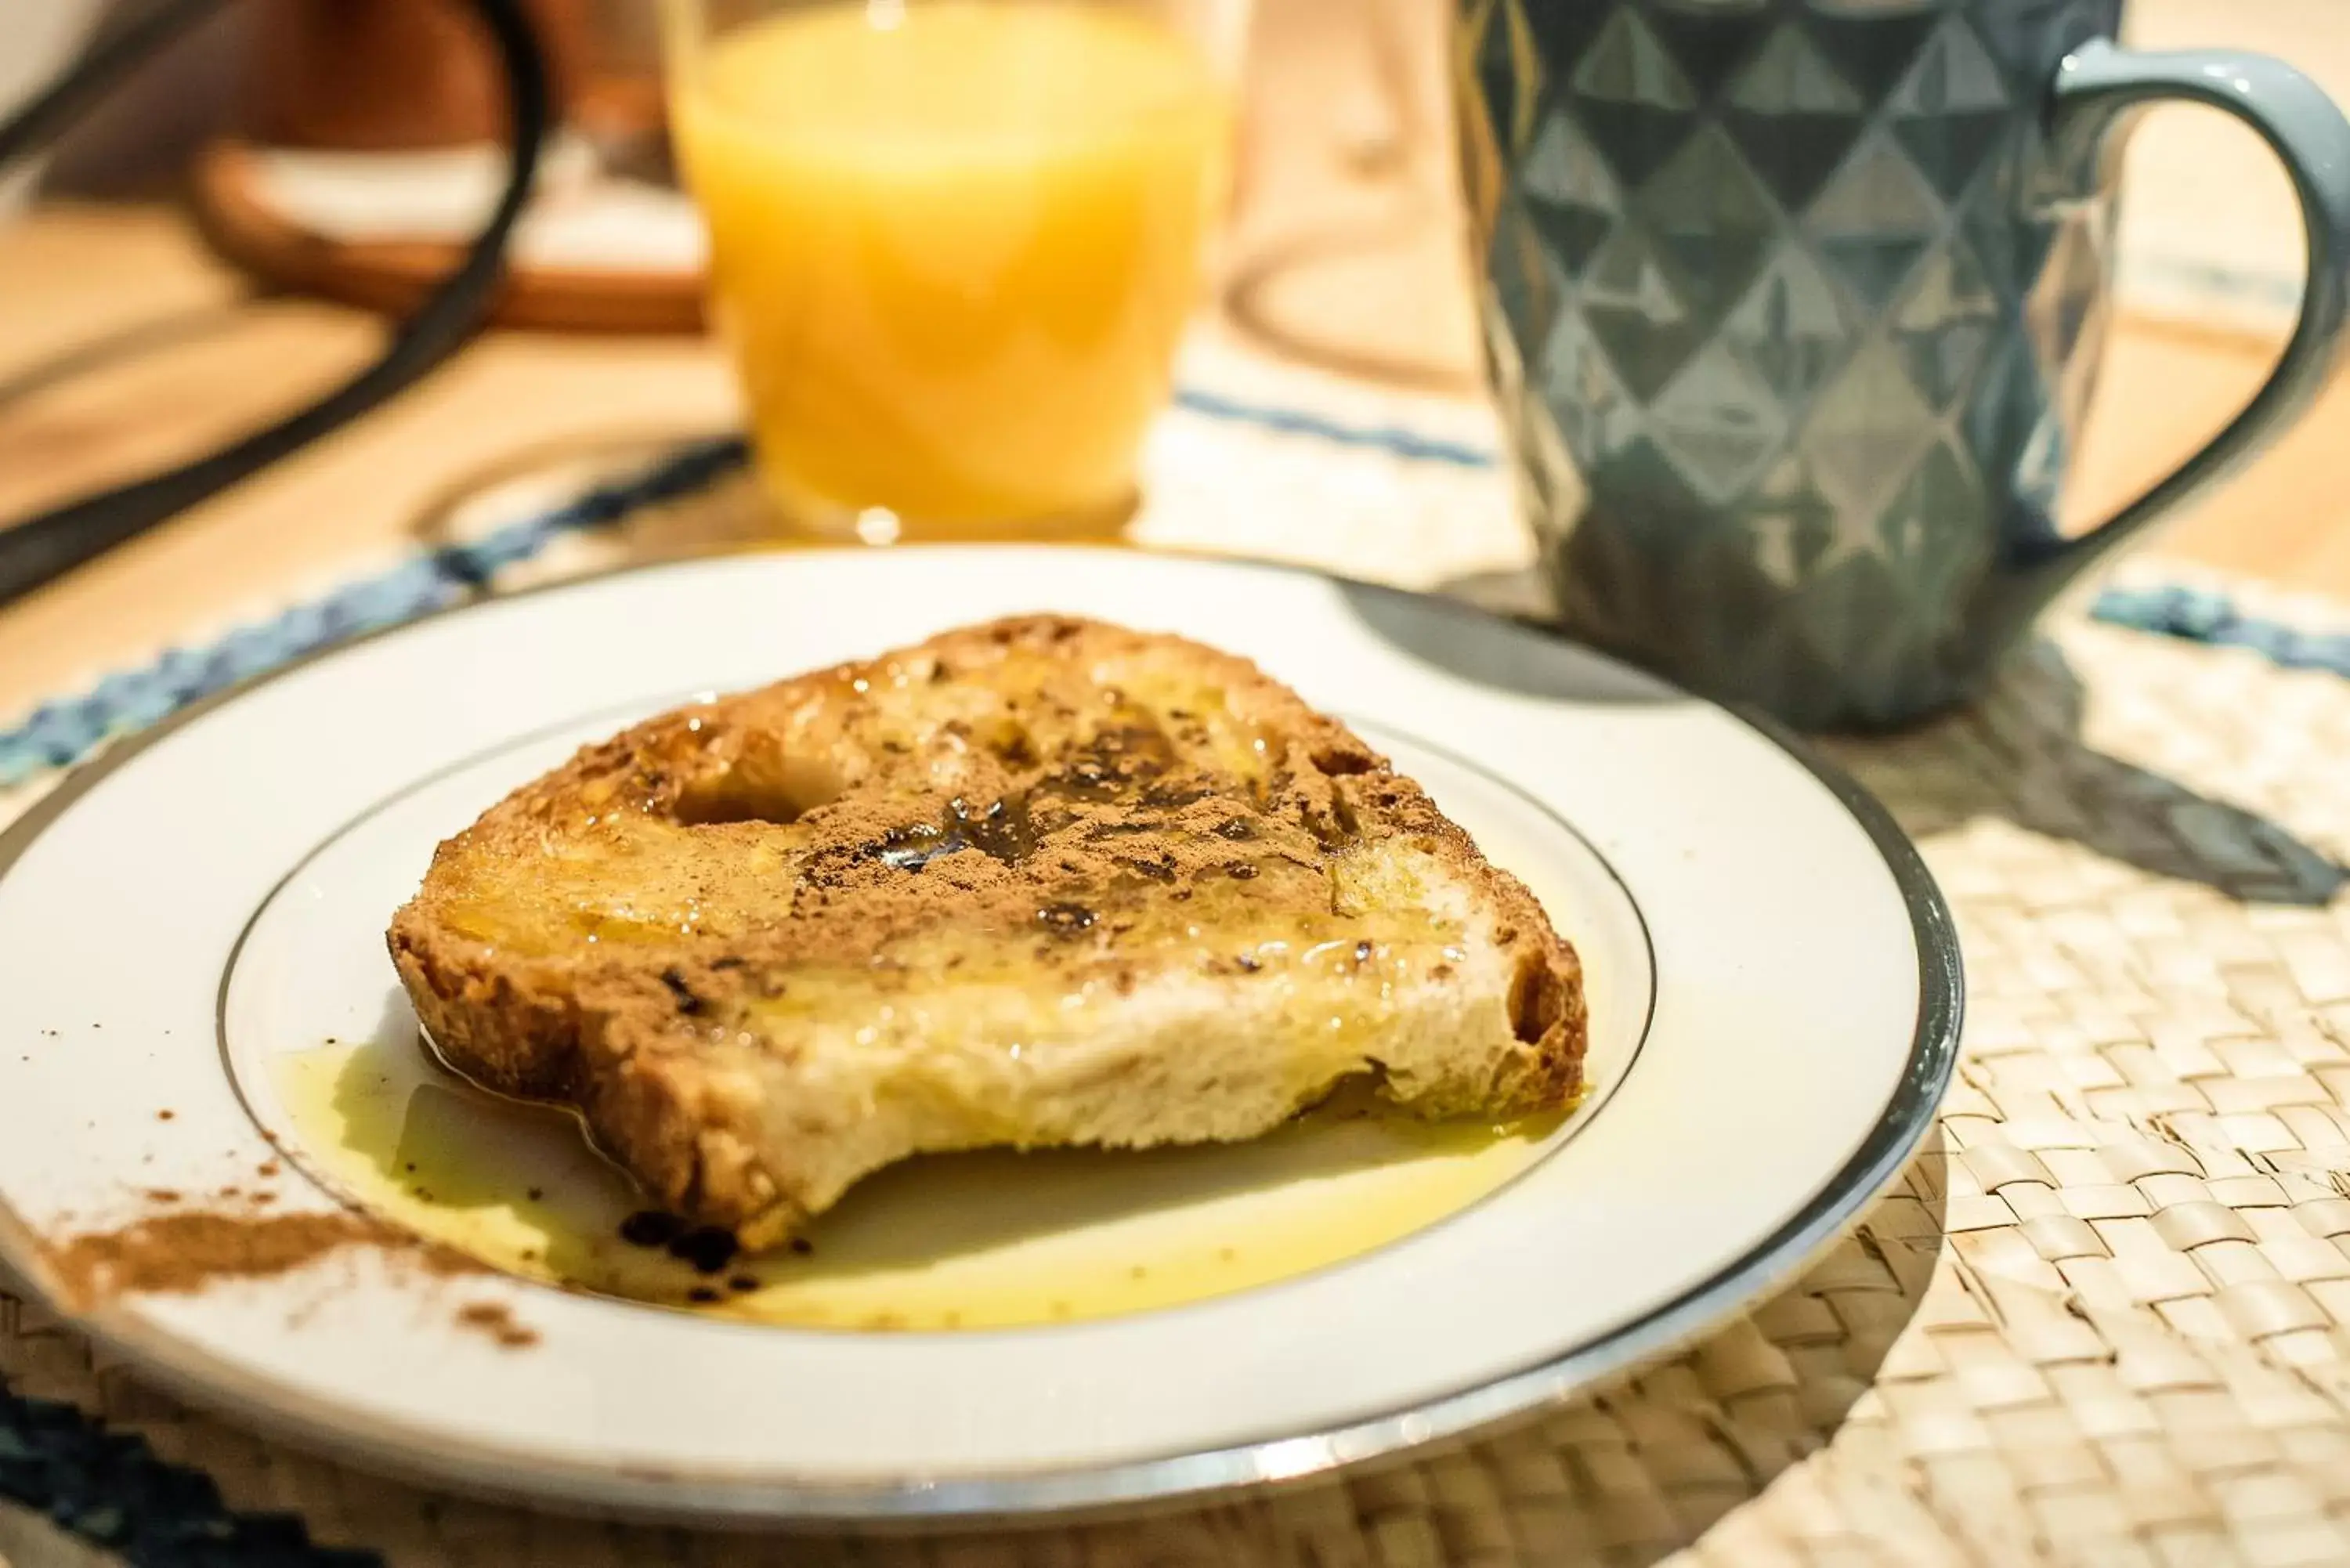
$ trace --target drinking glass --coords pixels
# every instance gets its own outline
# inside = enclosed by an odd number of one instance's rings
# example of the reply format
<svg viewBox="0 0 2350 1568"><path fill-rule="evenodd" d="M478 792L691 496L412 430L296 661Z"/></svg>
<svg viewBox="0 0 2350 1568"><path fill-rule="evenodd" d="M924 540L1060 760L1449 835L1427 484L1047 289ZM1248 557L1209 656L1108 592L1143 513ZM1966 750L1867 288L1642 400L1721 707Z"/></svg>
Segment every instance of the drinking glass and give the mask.
<svg viewBox="0 0 2350 1568"><path fill-rule="evenodd" d="M1178 342L1201 295L1202 259L1228 182L1236 29L1231 0L665 0L672 125L686 182L708 223L712 312L739 369L763 485L795 526L883 544L901 537L1087 532L1115 525L1131 510L1145 427L1168 398Z"/></svg>

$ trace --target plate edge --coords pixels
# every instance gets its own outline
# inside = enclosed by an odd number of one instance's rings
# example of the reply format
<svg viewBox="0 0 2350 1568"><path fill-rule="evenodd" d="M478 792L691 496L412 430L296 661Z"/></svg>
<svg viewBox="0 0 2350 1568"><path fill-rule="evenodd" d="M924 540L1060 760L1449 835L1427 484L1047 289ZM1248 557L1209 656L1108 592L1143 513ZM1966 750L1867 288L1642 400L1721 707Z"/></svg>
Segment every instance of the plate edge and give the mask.
<svg viewBox="0 0 2350 1568"><path fill-rule="evenodd" d="M911 546L1152 556L1281 574L1428 605L1507 633L1573 648L1738 721L1815 777L1877 849L1908 912L1919 962L1918 1015L1900 1083L1861 1147L1811 1201L1754 1247L1658 1309L1544 1365L1419 1404L1314 1433L1086 1469L954 1480L910 1480L862 1486L681 1475L526 1461L533 1485L499 1488L471 1469L436 1468L400 1447L369 1444L290 1407L256 1381L176 1342L150 1345L151 1330L110 1307L79 1313L65 1305L37 1236L14 1211L0 1204L0 1260L88 1334L184 1397L368 1469L507 1501L554 1499L632 1517L795 1527L923 1530L1039 1522L1040 1516L1107 1516L1145 1511L1404 1458L1432 1444L1462 1441L1537 1417L1599 1380L1663 1356L1700 1335L1829 1247L1925 1141L1956 1064L1964 1005L1963 962L1948 904L1916 846L1877 798L1804 739L1766 714L1691 694L1599 650L1452 598L1372 583L1300 565L1113 544ZM264 686L369 644L447 617L606 581L760 556L863 555L870 548L795 547L767 553L723 549L625 565L458 604L331 644L201 700L78 765L0 834L0 877L73 805L123 765L182 728Z"/></svg>

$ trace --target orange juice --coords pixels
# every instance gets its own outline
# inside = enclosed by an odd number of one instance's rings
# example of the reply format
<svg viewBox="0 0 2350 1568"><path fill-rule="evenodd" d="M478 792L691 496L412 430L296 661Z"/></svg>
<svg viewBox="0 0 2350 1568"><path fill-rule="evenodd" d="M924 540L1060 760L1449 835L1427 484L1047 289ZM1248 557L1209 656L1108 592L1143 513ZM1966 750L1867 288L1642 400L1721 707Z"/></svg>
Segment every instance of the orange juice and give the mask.
<svg viewBox="0 0 2350 1568"><path fill-rule="evenodd" d="M785 8L683 55L672 99L685 171L711 232L712 300L742 369L763 475L791 515L837 523L885 512L915 530L970 529L1095 517L1125 504L1146 424L1168 395L1175 347L1197 295L1205 230L1220 196L1231 117L1223 92L1191 42L1139 10L1073 0L832 0Z"/></svg>

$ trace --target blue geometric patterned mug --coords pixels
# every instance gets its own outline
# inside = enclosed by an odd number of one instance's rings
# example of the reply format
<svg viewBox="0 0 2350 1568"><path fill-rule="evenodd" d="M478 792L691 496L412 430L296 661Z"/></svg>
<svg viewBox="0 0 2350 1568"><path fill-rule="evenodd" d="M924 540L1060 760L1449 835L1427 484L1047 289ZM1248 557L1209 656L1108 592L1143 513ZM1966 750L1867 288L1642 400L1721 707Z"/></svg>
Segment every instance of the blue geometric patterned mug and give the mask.
<svg viewBox="0 0 2350 1568"><path fill-rule="evenodd" d="M2303 410L2337 368L2350 295L2350 122L2308 78L2276 60L2231 53L2145 53L2115 46L2123 0L1461 0L1458 64L1464 171L1484 265L1487 348L1520 487L1569 630L1704 691L1818 729L1890 726L1962 699L1979 688L2067 581L2253 455ZM2310 276L2298 326L2276 371L2245 412L2167 480L2085 537L2065 538L2054 521L2109 321L2116 153L2137 111L2164 99L2202 102L2246 120L2286 163L2306 217Z"/></svg>

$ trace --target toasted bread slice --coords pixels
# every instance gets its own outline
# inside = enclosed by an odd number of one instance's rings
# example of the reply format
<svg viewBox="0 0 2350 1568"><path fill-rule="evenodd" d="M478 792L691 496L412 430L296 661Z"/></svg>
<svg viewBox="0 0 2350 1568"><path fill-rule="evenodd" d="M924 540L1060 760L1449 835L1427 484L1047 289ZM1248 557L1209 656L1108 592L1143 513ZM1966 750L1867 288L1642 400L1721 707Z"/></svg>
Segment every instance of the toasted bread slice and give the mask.
<svg viewBox="0 0 2350 1568"><path fill-rule="evenodd" d="M391 921L391 955L433 1043L454 1068L496 1091L576 1106L597 1140L662 1206L763 1247L780 1240L873 1169L918 1153L995 1146L1145 1146L1251 1138L1354 1077L1371 1075L1388 1099L1430 1116L1507 1116L1565 1105L1576 1091L1586 1029L1577 960L1528 893L1363 742L1243 660L1184 640L1065 618L1027 617L948 633L914 648L671 712L581 753L440 846L421 891Z"/></svg>

